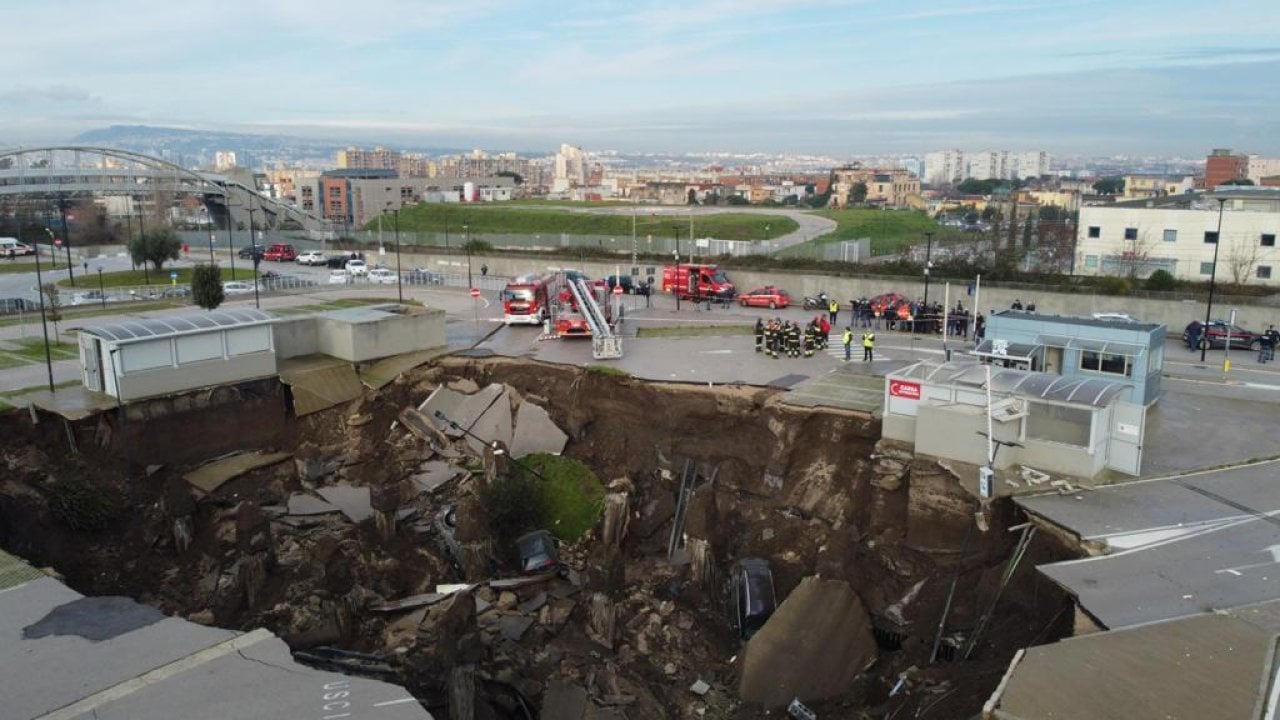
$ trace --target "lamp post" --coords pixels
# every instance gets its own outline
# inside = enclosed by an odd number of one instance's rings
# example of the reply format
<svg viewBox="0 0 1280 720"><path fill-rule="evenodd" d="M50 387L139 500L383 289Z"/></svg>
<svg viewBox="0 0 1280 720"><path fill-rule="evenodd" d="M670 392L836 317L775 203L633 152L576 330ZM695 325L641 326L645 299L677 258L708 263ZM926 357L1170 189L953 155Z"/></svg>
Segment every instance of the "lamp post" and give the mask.
<svg viewBox="0 0 1280 720"><path fill-rule="evenodd" d="M926 259L923 272L924 274L924 288L922 314L928 312L928 300L930 279L931 261L931 247L933 232L924 232L927 241L926 252ZM926 320L926 333L931 328Z"/></svg>
<svg viewBox="0 0 1280 720"><path fill-rule="evenodd" d="M70 252L70 244L69 229L66 211L66 199L59 198L58 205L60 211L63 234L63 243L66 254L70 286L75 287L74 275Z"/></svg>
<svg viewBox="0 0 1280 720"><path fill-rule="evenodd" d="M235 269L235 253L233 239L233 234L230 197L228 195L223 197L227 212L227 220L226 225L228 236L228 242L231 274L233 282L236 278Z"/></svg>
<svg viewBox="0 0 1280 720"><path fill-rule="evenodd" d="M42 279L39 249L36 247L36 259L37 287L40 304L41 319L45 350L46 364L48 375L49 391L54 394L55 388L52 371L51 352L49 343L45 301L45 293ZM53 233L46 225L45 229L48 234L52 244L54 237ZM54 251L51 246L51 256Z"/></svg>
<svg viewBox="0 0 1280 720"><path fill-rule="evenodd" d="M106 306L105 289L103 275L103 270L102 266L98 266L97 271L99 280L101 303L104 310Z"/></svg>
<svg viewBox="0 0 1280 720"><path fill-rule="evenodd" d="M1200 341L1201 345L1201 362L1205 362L1209 344L1208 339L1208 333L1210 325L1212 306L1216 284L1216 268L1218 257L1218 253L1221 243L1221 228L1226 198L1221 197L1215 198L1219 203L1219 214L1215 239L1214 257L1211 268L1211 275L1209 292L1204 325L1201 329ZM1231 328L1228 327L1226 341L1230 345L1231 335Z"/></svg>
<svg viewBox="0 0 1280 720"><path fill-rule="evenodd" d="M403 304L402 276L399 229L399 208L392 208L391 211L394 217L395 227L394 233L397 264L396 273L397 271L397 282L398 302Z"/></svg>
<svg viewBox="0 0 1280 720"><path fill-rule="evenodd" d="M257 247L254 220L254 216L255 208L250 204L248 211L249 216L250 254L254 269L253 275L255 300L255 308L260 308L258 277L259 277L258 268L260 260Z"/></svg>
<svg viewBox="0 0 1280 720"><path fill-rule="evenodd" d="M673 229L675 234L675 241L676 247L674 253L675 269L674 286L674 290L676 298L676 310L680 311L681 295L681 288L679 284L680 274L680 246L679 241L680 229L678 225L673 225Z"/></svg>
<svg viewBox="0 0 1280 720"><path fill-rule="evenodd" d="M463 227L465 240L464 241L464 249L466 253L468 272L468 287L473 288L471 253L469 230L469 225L464 223Z"/></svg>
<svg viewBox="0 0 1280 720"><path fill-rule="evenodd" d="M210 214L207 205L206 205L201 208L208 231L208 246L211 266L215 263L214 248L213 249L214 236Z"/></svg>

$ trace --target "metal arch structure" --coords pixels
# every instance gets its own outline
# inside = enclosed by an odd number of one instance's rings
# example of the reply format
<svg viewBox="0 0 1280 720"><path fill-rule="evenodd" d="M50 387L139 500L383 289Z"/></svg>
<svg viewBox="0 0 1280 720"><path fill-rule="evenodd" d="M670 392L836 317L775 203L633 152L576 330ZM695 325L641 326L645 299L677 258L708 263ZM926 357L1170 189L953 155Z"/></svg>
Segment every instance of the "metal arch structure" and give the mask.
<svg viewBox="0 0 1280 720"><path fill-rule="evenodd" d="M246 208L254 206L266 215L295 220L305 229L316 230L329 229L326 221L295 207L261 195L257 190L227 177L196 172L159 158L121 149L92 146L59 145L0 149L0 161L10 157L16 160L7 168L0 168L0 196L32 196L63 199L91 195L114 195L137 196L152 192L160 181L173 181L174 187L168 189L175 194L201 195L207 206L213 200L220 200L223 213L231 212L231 208ZM81 154L111 158L140 167L84 167L79 160ZM55 164L57 153L71 153L76 159L70 166ZM20 160L33 155L48 157L45 165L39 168ZM232 196L244 198L240 203L232 202Z"/></svg>

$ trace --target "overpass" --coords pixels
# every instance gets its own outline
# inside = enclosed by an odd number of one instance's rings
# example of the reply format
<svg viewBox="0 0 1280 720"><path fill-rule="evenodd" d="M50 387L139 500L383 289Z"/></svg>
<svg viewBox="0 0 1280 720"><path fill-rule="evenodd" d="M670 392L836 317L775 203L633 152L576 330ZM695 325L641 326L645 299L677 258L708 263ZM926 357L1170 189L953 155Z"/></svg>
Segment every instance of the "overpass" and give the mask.
<svg viewBox="0 0 1280 720"><path fill-rule="evenodd" d="M128 198L129 213L140 206L163 204L166 195L173 203L179 196L197 196L208 209L214 224L225 225L228 214L235 223L249 225L251 209L255 227L277 229L289 224L310 231L326 231L330 229L327 221L290 205L262 195L257 190L227 176L193 171L159 158L120 149L88 146L44 146L0 150L0 200L9 197L64 201L83 197L120 196Z"/></svg>

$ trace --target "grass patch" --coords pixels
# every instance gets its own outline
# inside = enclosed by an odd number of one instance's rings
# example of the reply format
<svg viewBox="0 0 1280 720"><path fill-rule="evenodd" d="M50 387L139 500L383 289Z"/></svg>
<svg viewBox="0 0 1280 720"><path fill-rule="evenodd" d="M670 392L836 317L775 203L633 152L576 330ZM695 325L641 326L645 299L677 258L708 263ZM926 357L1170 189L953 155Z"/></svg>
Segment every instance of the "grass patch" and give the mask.
<svg viewBox="0 0 1280 720"><path fill-rule="evenodd" d="M604 376L630 378L631 374L619 368L613 366L594 364L589 364L585 366L585 371L591 373Z"/></svg>
<svg viewBox="0 0 1280 720"><path fill-rule="evenodd" d="M673 326L641 327L637 329L636 337L690 337L752 335L754 331L754 325L679 325Z"/></svg>
<svg viewBox="0 0 1280 720"><path fill-rule="evenodd" d="M0 274L9 273L15 273L36 272L36 266L35 262L22 262L14 261L12 262L0 262ZM54 270L65 270L68 265L64 262L57 264L52 264L42 260L40 264L40 269L42 272Z"/></svg>
<svg viewBox="0 0 1280 720"><path fill-rule="evenodd" d="M466 231L471 234L580 235L616 236L620 241L631 237L633 217L628 213L619 215L588 212L588 208L602 206L596 203L577 205L522 201L507 203L489 203L459 208L444 203L427 203L403 208L398 216L403 231L443 233L447 227L451 236L462 237ZM799 227L789 216L726 212L707 215L694 215L693 222L695 236L735 240L759 240L776 238L794 231ZM681 238L689 240L689 215L677 207L643 207L636 208L635 231L637 236L676 237L677 227ZM376 229L376 220L365 228Z"/></svg>
<svg viewBox="0 0 1280 720"><path fill-rule="evenodd" d="M63 305L60 310L63 318L59 324L61 329L66 330L65 326L68 321L84 318L109 315L131 314L154 310L188 307L186 303L166 302L132 302L128 303L108 303L107 308L103 308L99 305L85 306L75 306ZM0 327L22 324L23 320L15 315L0 320ZM39 310L25 313L25 322L39 324ZM50 331L52 334L52 323L50 322Z"/></svg>
<svg viewBox="0 0 1280 720"><path fill-rule="evenodd" d="M818 215L837 221L837 230L812 241L821 244L870 237L873 255L894 253L909 245L924 242L924 232L941 233L942 228L923 212L912 210L881 210L865 208L851 208L842 210L830 209L815 211Z"/></svg>
<svg viewBox="0 0 1280 720"><path fill-rule="evenodd" d="M524 464L536 470L539 476L532 477L532 484L538 500L540 525L567 543L576 541L596 524L602 512L605 491L601 482L587 466L578 460L549 454L534 454L523 459Z"/></svg>
<svg viewBox="0 0 1280 720"><path fill-rule="evenodd" d="M35 361L44 361L44 342L42 338L26 338L15 342L20 345L20 349L2 351L10 354L17 355ZM54 341L50 343L50 356L55 360L78 358L79 354L78 344Z"/></svg>
<svg viewBox="0 0 1280 720"><path fill-rule="evenodd" d="M0 370L24 366L30 364L26 359L18 355L0 351Z"/></svg>
<svg viewBox="0 0 1280 720"><path fill-rule="evenodd" d="M193 267L169 267L158 272L149 269L145 272L141 270L117 271L101 274L102 287L113 287L151 285L167 285L171 283L170 272L177 272L178 276L176 280L177 284L190 284ZM252 279L256 273L251 267L236 267L234 274L229 266L219 265L223 281ZM76 289L97 290L99 286L97 273L90 273L87 277L82 275ZM69 279L64 279L57 282L60 287L70 287Z"/></svg>

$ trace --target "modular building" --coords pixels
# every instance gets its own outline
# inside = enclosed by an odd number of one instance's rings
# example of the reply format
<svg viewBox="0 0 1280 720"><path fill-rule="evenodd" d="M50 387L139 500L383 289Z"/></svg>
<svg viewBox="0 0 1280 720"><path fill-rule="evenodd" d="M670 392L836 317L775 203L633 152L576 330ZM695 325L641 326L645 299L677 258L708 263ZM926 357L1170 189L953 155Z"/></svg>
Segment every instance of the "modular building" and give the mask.
<svg viewBox="0 0 1280 720"><path fill-rule="evenodd" d="M1167 328L1162 324L1146 323L1130 320L1046 315L1015 310L1005 310L990 314L983 340L972 353L980 359L1004 367L1043 372L1068 378L1100 379L1125 383L1128 387L1123 400L1148 407L1158 399Z"/></svg>
<svg viewBox="0 0 1280 720"><path fill-rule="evenodd" d="M153 318L85 328L78 334L84 385L88 390L105 393L124 401L169 394L275 375L277 367L271 315L255 309L237 309L164 318Z"/></svg>
<svg viewBox="0 0 1280 720"><path fill-rule="evenodd" d="M1071 378L1040 372L995 367L971 360L956 360L947 362L923 361L886 375L882 427L883 437L911 444L917 453L979 466L988 465L988 428L998 447L992 467L999 469L1021 465L1055 474L1091 478L1108 468L1131 475L1139 475L1145 407L1123 401L1132 386L1103 377Z"/></svg>

